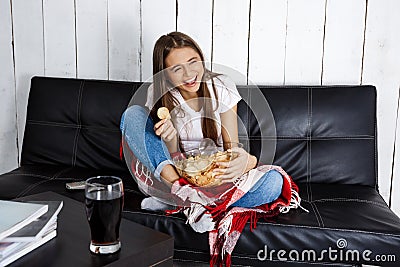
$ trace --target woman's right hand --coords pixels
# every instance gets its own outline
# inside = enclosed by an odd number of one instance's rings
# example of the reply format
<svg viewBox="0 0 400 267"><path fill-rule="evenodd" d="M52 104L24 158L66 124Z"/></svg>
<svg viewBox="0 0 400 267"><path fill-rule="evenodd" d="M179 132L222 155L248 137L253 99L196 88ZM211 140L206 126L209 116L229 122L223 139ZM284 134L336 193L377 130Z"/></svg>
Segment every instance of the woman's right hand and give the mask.
<svg viewBox="0 0 400 267"><path fill-rule="evenodd" d="M173 124L170 119L164 119L162 120L161 120L154 125L154 130L156 135L159 136L167 143L171 141L176 140L177 134L177 132Z"/></svg>

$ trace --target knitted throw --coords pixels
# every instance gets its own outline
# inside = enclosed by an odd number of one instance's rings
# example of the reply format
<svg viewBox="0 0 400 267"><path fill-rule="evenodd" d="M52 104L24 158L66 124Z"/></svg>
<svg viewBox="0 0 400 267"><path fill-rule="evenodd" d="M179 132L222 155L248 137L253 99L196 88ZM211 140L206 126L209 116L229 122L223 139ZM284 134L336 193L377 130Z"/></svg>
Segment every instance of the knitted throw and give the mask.
<svg viewBox="0 0 400 267"><path fill-rule="evenodd" d="M169 214L183 211L187 218L187 223L191 225L194 230L198 232L209 232L209 244L211 257L210 262L210 266L230 266L231 262L231 254L238 240L243 229L249 220L251 229L256 227L257 220L262 217L271 217L281 213L287 213L290 209L300 207L305 210L300 205L301 200L298 193L298 188L292 179L281 167L272 165L262 165L250 171L239 178L224 191L220 194L218 200L213 201L209 196L209 192L205 192L201 187L194 187L185 180L181 178L172 185L171 192L182 200L187 205L172 211L167 211ZM284 177L281 195L275 201L252 208L229 207L251 189L254 184L267 172L273 169L277 171Z"/></svg>

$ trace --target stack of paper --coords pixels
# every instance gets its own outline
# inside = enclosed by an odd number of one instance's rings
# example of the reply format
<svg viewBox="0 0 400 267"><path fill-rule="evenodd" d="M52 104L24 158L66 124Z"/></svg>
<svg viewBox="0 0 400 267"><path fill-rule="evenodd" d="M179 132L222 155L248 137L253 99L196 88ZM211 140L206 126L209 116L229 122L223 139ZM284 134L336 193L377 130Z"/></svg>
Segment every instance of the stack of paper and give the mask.
<svg viewBox="0 0 400 267"><path fill-rule="evenodd" d="M19 258L47 242L57 235L57 217L63 205L63 201L38 201L26 202L4 201L0 201L0 266L5 266L13 262Z"/></svg>

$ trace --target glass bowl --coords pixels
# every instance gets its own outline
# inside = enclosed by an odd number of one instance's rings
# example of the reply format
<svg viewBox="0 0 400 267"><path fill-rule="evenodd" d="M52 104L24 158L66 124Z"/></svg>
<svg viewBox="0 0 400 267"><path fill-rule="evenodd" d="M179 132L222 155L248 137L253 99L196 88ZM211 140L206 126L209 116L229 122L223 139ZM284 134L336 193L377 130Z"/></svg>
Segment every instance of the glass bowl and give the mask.
<svg viewBox="0 0 400 267"><path fill-rule="evenodd" d="M179 153L173 156L173 161L179 175L184 178L193 185L203 187L221 185L221 179L216 178L216 174L212 172L217 166L217 162L227 162L233 160L238 156L238 152L228 151L223 151L222 147L232 148L233 147L242 147L241 143L234 143L226 144L223 146L217 146L212 142L206 141L200 143L199 148L189 150L183 153Z"/></svg>

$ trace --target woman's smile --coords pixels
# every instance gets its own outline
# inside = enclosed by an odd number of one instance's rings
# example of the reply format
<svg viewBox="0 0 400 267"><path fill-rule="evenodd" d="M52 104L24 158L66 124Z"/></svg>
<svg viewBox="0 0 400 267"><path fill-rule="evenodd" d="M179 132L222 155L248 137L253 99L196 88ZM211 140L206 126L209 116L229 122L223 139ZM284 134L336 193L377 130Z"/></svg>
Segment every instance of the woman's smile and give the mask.
<svg viewBox="0 0 400 267"><path fill-rule="evenodd" d="M186 86L190 86L190 87L195 85L197 81L197 76L194 76L192 79L184 81L184 83Z"/></svg>
<svg viewBox="0 0 400 267"><path fill-rule="evenodd" d="M191 79L184 81L184 85L188 87L192 87L196 85L198 75L197 77L197 75L195 76Z"/></svg>

